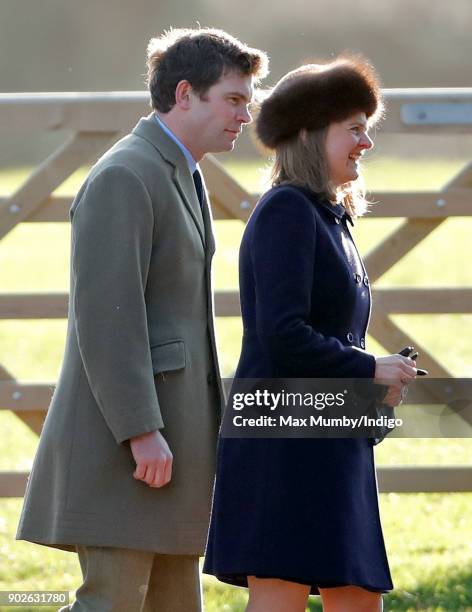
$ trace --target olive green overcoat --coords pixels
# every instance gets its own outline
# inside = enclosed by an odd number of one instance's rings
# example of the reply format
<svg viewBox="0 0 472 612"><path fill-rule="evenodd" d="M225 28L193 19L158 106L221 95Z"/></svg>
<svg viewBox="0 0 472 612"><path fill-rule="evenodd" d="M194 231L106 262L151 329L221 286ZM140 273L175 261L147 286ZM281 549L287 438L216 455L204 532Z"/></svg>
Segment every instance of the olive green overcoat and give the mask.
<svg viewBox="0 0 472 612"><path fill-rule="evenodd" d="M17 538L65 549L74 549L76 544L132 548L172 554L202 554L208 528L218 428L223 398L216 354L210 269L214 248L211 216L206 198L201 210L188 164L180 149L150 116L141 120L131 133L111 148L94 166L71 207L72 236L70 297L65 355L60 377L46 418L26 492ZM132 477L135 466L128 438L160 428L174 455L172 481L163 488L152 488Z"/></svg>

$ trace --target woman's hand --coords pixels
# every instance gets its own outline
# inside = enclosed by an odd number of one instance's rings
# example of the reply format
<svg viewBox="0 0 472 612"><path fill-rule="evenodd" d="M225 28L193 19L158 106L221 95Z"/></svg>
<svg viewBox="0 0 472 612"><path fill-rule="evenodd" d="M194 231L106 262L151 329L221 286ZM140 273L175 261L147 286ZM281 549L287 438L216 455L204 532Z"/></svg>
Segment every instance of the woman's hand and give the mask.
<svg viewBox="0 0 472 612"><path fill-rule="evenodd" d="M383 357L376 357L375 380L399 383L407 384L416 377L416 362L409 358L398 354L394 354Z"/></svg>
<svg viewBox="0 0 472 612"><path fill-rule="evenodd" d="M416 378L416 362L409 358L398 354L395 354L384 357L376 357L376 364L374 381L388 386L388 391L383 401L386 404L392 407L399 405L405 396L408 384Z"/></svg>

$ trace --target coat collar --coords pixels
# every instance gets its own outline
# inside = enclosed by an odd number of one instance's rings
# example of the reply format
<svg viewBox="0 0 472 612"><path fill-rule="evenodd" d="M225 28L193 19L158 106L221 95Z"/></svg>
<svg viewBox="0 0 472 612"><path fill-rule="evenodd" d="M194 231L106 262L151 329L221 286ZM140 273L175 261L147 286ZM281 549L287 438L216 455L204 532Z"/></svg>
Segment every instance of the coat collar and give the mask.
<svg viewBox="0 0 472 612"><path fill-rule="evenodd" d="M201 208L196 193L192 175L191 176L187 161L182 151L174 141L169 137L155 120L153 113L148 116L141 118L131 133L148 141L173 168L173 174L172 179L178 190L182 199L192 218L200 235L204 248L205 246L205 236L204 223Z"/></svg>
<svg viewBox="0 0 472 612"><path fill-rule="evenodd" d="M346 210L343 205L338 203L334 205L325 198L318 203L323 209L328 211L332 215L341 220L348 221L353 226L355 225L352 218Z"/></svg>
<svg viewBox="0 0 472 612"><path fill-rule="evenodd" d="M350 221L348 222L354 227L354 223L352 218L347 212L343 205L339 204L332 204L325 196L315 192L310 189L306 187L299 187L315 204L315 205L323 210L328 212L333 218L336 218L345 222Z"/></svg>

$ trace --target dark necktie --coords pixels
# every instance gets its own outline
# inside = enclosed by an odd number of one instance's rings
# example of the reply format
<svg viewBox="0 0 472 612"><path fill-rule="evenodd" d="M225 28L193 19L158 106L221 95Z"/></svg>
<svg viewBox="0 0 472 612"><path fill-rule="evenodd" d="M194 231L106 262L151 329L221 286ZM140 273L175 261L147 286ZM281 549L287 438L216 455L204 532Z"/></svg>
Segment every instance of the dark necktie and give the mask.
<svg viewBox="0 0 472 612"><path fill-rule="evenodd" d="M196 192L200 205L201 208L203 204L203 188L202 179L200 173L198 169L196 169L192 176L193 176L194 185L195 185Z"/></svg>

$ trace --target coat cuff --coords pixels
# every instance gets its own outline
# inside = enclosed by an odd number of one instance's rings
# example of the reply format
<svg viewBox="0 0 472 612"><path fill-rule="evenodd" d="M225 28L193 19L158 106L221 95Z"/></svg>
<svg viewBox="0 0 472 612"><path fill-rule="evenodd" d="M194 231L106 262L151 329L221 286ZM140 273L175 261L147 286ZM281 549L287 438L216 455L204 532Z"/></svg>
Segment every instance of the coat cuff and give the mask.
<svg viewBox="0 0 472 612"><path fill-rule="evenodd" d="M141 415L133 413L133 418L132 423L127 422L119 423L114 422L113 431L113 435L118 444L122 443L127 440L136 436L158 430L163 428L164 424L161 416L157 414L155 416L149 417L149 415Z"/></svg>
<svg viewBox="0 0 472 612"><path fill-rule="evenodd" d="M353 378L367 378L374 379L375 376L376 362L375 356L357 347L352 347L353 350L356 351L356 364Z"/></svg>

